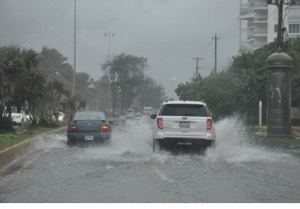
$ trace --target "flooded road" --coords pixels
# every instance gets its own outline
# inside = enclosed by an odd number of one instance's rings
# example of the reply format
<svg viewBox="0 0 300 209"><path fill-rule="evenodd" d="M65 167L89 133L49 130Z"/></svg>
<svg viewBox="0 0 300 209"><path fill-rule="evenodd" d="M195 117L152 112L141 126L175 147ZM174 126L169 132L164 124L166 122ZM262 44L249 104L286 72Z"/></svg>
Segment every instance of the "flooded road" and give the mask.
<svg viewBox="0 0 300 209"><path fill-rule="evenodd" d="M13 163L8 170L2 173L0 177L0 202L300 202L300 157L291 154L287 151L267 148L252 144L243 131L243 127L239 121L232 119L226 119L216 124L217 142L215 149L208 149L206 155L200 155L188 153L174 155L168 152L153 154L152 149L151 127L146 121L134 122L128 122L124 128L115 128L111 146L68 147L65 142L66 135L52 135L40 141L35 150Z"/></svg>

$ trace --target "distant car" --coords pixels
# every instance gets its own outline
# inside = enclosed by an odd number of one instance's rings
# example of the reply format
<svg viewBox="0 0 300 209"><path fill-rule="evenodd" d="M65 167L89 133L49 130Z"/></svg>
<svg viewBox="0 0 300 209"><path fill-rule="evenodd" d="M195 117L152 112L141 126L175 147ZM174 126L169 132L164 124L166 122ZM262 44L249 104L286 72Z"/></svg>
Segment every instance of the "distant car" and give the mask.
<svg viewBox="0 0 300 209"><path fill-rule="evenodd" d="M137 117L141 117L141 112L136 112L135 115Z"/></svg>
<svg viewBox="0 0 300 209"><path fill-rule="evenodd" d="M30 122L30 118L29 115L28 115L23 112L17 113L19 112L15 112L11 113L11 118L13 123L17 125L20 125L25 123Z"/></svg>
<svg viewBox="0 0 300 209"><path fill-rule="evenodd" d="M110 143L111 141L111 132L112 134L111 122L108 121L104 113L102 112L77 112L73 118L70 122L68 126L67 133L67 144L70 145L78 143L89 142Z"/></svg>
<svg viewBox="0 0 300 209"><path fill-rule="evenodd" d="M134 109L127 109L126 111L126 115L125 115L127 119L133 119L135 117L135 113Z"/></svg>
<svg viewBox="0 0 300 209"><path fill-rule="evenodd" d="M55 121L62 122L66 120L66 115L62 112L58 111L60 112L56 112L53 116L52 118L54 122Z"/></svg>
<svg viewBox="0 0 300 209"><path fill-rule="evenodd" d="M113 110L111 109L109 109L106 111L108 116L112 116L113 114Z"/></svg>
<svg viewBox="0 0 300 209"><path fill-rule="evenodd" d="M196 101L169 101L163 103L157 115L155 114L151 115L151 118L156 120L153 126L153 150L156 151L160 149L169 148L174 148L180 146L185 146L194 147L198 148L202 150L209 146L214 146L215 142L215 130L213 120L211 115L205 103Z"/></svg>
<svg viewBox="0 0 300 209"><path fill-rule="evenodd" d="M143 110L143 114L149 116L153 113L153 108L151 107L144 107Z"/></svg>

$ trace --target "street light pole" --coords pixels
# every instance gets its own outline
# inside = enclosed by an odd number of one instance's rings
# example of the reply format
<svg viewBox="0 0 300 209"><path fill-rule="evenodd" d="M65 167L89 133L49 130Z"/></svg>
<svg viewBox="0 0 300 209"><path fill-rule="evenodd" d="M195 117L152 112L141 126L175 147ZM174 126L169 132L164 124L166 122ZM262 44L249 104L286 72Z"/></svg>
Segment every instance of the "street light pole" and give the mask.
<svg viewBox="0 0 300 209"><path fill-rule="evenodd" d="M197 57L192 59L196 60L196 73L195 78L198 79L199 75L199 64L200 60L203 60L203 58Z"/></svg>
<svg viewBox="0 0 300 209"><path fill-rule="evenodd" d="M108 32L104 34L105 35L103 36L108 38L108 59L110 63L111 61L111 38L114 37L115 37L115 33L109 32ZM113 99L111 95L111 80L110 73L108 73L108 107L110 112L111 108L111 104L113 103L112 99ZM114 110L113 111L114 113Z"/></svg>
<svg viewBox="0 0 300 209"><path fill-rule="evenodd" d="M108 37L108 42L109 52L108 57L110 60L111 54L111 38L114 37L115 37L115 33L109 32L108 32L103 35L106 37Z"/></svg>
<svg viewBox="0 0 300 209"><path fill-rule="evenodd" d="M174 83L174 98L173 98L175 101L176 94L176 90L175 92L176 88L176 76L172 75L174 76L171 76L171 81L175 82Z"/></svg>
<svg viewBox="0 0 300 209"><path fill-rule="evenodd" d="M75 95L76 81L76 44L77 40L76 33L77 32L76 29L77 23L76 21L77 17L76 19L77 13L77 8L75 7L77 7L76 3L77 5L77 0L74 0L74 55L73 60L74 58L73 63L73 77L72 90L72 94Z"/></svg>

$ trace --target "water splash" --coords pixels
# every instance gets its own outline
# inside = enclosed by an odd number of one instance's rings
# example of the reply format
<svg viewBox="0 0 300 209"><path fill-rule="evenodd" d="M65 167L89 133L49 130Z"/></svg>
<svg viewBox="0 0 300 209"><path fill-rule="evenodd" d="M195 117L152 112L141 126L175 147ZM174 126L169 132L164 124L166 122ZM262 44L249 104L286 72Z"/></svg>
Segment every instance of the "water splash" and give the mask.
<svg viewBox="0 0 300 209"><path fill-rule="evenodd" d="M127 121L124 127L113 130L112 141L110 146L99 146L87 147L83 149L77 150L76 154L75 154L77 158L86 159L97 159L113 161L138 161L147 159L152 156L152 132L150 124L143 120L133 121Z"/></svg>
<svg viewBox="0 0 300 209"><path fill-rule="evenodd" d="M175 155L169 152L163 151L159 153L152 153L152 131L151 124L146 119L127 121L125 126L121 128L116 128L113 132L113 134L111 146L68 147L65 142L66 140L66 135L49 135L43 140L39 140L37 147L39 149L52 147L53 148L62 148L70 151L70 153L75 159L82 160L97 160L106 161L129 162L139 162L164 164L167 163L192 163L201 161L202 162L223 162L238 163L256 161L266 161L271 162L280 161L284 162L287 161L291 162L293 157L287 153L253 144L245 130L245 126L242 121L237 118L234 117L230 118L226 118L216 123L216 133L217 137L216 144L216 148L208 148L206 155L183 154Z"/></svg>
<svg viewBox="0 0 300 209"><path fill-rule="evenodd" d="M226 118L216 123L216 137L217 135L216 148L214 149L208 149L207 156L206 155L207 160L220 161L220 160L230 162L239 162L262 161L284 161L292 156L287 153L282 152L278 150L272 150L267 148L260 145L254 145L248 134L246 133L245 126L243 122L237 118L232 117L230 118Z"/></svg>

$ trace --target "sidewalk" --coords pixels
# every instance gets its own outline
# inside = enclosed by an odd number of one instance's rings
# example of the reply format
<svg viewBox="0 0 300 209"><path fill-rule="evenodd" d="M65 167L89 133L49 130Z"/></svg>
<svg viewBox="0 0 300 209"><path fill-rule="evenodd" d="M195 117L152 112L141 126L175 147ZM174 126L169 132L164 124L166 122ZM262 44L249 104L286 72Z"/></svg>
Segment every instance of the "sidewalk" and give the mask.
<svg viewBox="0 0 300 209"><path fill-rule="evenodd" d="M254 139L256 143L257 143L274 147L280 147L290 149L300 149L300 126L293 126L292 129L292 136L268 136L266 132L267 132L267 126L254 126L255 130L254 136L256 137Z"/></svg>

